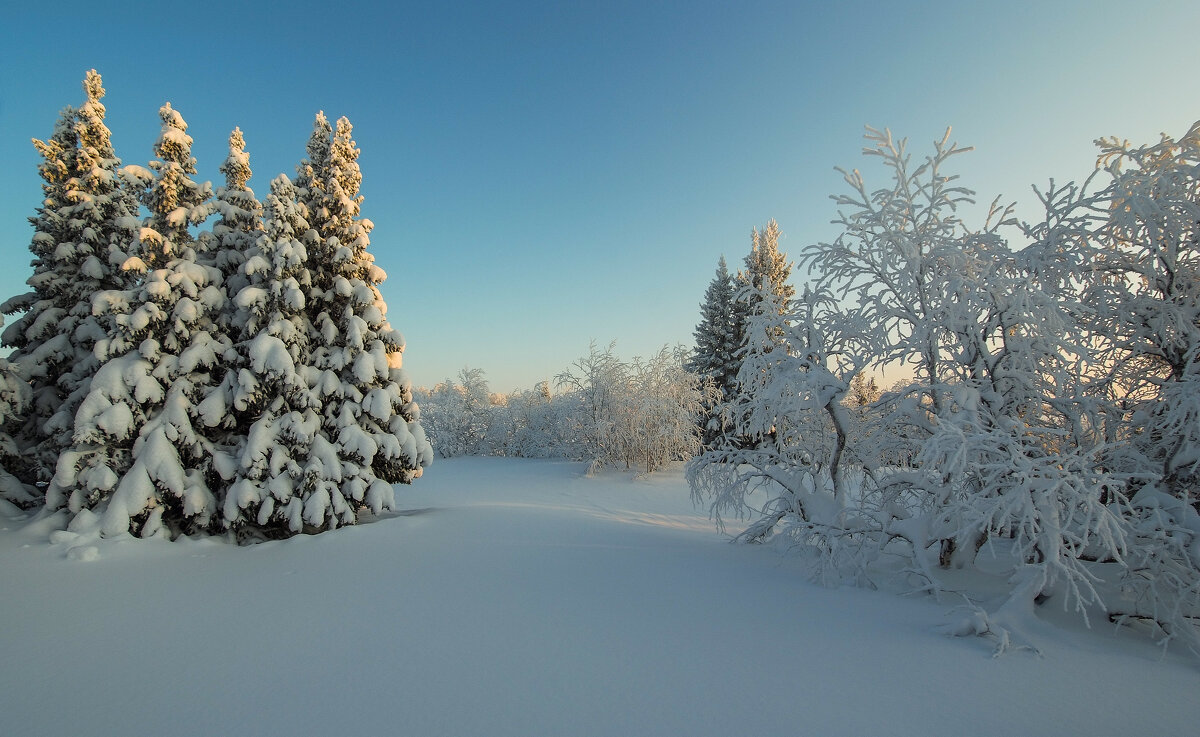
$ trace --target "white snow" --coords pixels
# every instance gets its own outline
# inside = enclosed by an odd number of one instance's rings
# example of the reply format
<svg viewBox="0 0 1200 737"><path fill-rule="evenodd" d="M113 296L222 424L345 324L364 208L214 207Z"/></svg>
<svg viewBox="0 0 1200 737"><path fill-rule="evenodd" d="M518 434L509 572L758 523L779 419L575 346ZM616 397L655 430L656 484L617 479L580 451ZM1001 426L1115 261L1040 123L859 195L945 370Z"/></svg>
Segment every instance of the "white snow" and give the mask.
<svg viewBox="0 0 1200 737"><path fill-rule="evenodd" d="M345 530L240 548L219 541L99 540L67 532L47 541L61 517L22 527L19 511L0 506L0 723L3 734L159 734L516 735L954 735L1183 735L1195 732L1200 670L1190 656L1161 651L1134 633L1036 621L1041 658L1021 650L993 660L991 641L947 637L939 631L952 604L857 589L827 589L806 582L794 559L770 547L729 544L688 500L688 488L677 468L640 480L619 472L585 477L585 464L495 458L439 460L416 485L394 488L400 510Z"/></svg>

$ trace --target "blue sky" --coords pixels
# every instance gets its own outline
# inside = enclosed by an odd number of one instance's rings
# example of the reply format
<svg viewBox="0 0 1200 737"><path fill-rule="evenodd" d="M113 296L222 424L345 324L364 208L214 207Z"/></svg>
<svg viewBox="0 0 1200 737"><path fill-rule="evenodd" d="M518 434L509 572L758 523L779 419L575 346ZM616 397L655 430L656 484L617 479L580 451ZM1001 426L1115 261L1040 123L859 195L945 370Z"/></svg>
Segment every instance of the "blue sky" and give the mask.
<svg viewBox="0 0 1200 737"><path fill-rule="evenodd" d="M69 0L0 9L0 296L19 293L28 274L29 217L41 198L31 137L48 137L59 109L83 101L82 77L93 66L103 74L114 144L126 164L146 164L158 131L157 109L167 99L188 120L201 177L219 184L228 133L237 124L244 132L259 195L279 172L294 174L317 110L351 119L362 154L364 215L375 222L371 250L390 278L382 287L392 323L407 336L406 366L416 383L431 386L467 365L484 369L494 390L525 389L565 368L596 339L628 358L691 339L700 299L722 253L734 267L749 249L751 228L776 218L788 253L836 235L830 194L843 188L834 166L862 167L862 126L889 127L921 153L952 124L955 139L977 150L958 160L964 183L988 200L1001 193L1035 218L1029 184L1084 177L1094 164L1093 138L1116 134L1139 142L1182 133L1200 116L1200 55L1193 30L1200 26L1200 3L1182 2L602 2L286 3L287 11L256 3L121 3L115 8ZM884 181L867 166L868 184Z"/></svg>

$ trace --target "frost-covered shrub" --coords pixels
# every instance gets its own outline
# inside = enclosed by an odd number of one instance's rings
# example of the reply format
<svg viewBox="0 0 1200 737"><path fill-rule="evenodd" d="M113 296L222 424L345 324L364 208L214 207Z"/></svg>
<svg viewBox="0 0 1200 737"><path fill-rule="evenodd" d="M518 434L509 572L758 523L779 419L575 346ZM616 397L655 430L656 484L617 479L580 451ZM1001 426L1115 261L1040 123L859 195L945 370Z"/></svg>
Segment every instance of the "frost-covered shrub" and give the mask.
<svg viewBox="0 0 1200 737"><path fill-rule="evenodd" d="M621 360L611 346L602 351L593 344L588 354L559 376L557 393L546 382L531 391L502 395L490 395L481 370L463 369L457 382L449 379L431 390L421 389L422 416L438 454L444 457L464 455L504 455L522 457L553 457L588 462L593 470L614 464L651 472L673 461L685 460L699 451L700 428L697 420L714 395L713 384L684 368L684 351L664 348L651 359Z"/></svg>
<svg viewBox="0 0 1200 737"><path fill-rule="evenodd" d="M492 447L502 449L502 454L516 457L539 458L571 457L572 450L568 433L568 425L564 416L568 408L561 395L553 394L548 382L541 382L532 390L517 392L504 397L503 408L496 410L491 429Z"/></svg>
<svg viewBox="0 0 1200 737"><path fill-rule="evenodd" d="M741 538L759 540L782 534L815 559L815 573L830 580L869 580L885 571L900 572L923 590L940 591L947 568L972 568L986 549L991 570L1006 570L1010 595L990 613L977 608L956 632L995 636L1002 650L1038 602L1053 600L1085 617L1089 607L1106 605L1115 618L1152 620L1165 638L1196 644L1197 570L1194 549L1197 391L1191 385L1196 353L1191 336L1200 328L1194 290L1197 156L1193 138L1144 149L1103 144L1112 158L1135 162L1134 174L1109 165L1115 184L1095 196L1069 186L1043 195L1048 221L1025 231L1035 239L1024 251L1013 252L1001 234L1008 213L994 206L982 229L968 229L956 213L973 195L944 173L944 164L961 150L943 140L925 162L913 168L903 142L872 130L873 151L894 175L891 188L869 191L858 172L845 174L852 192L838 197L843 233L836 241L808 248L803 259L833 298L826 308L792 309L779 318L768 308L753 312L737 396L725 403L724 414L758 442L712 448L688 465L689 480L717 517L746 512L756 517ZM844 412L848 386L861 367L910 366L914 376L854 414ZM747 496L763 489L771 500L752 510ZM783 350L770 346L774 335L783 335Z"/></svg>
<svg viewBox="0 0 1200 737"><path fill-rule="evenodd" d="M557 378L558 385L566 390L561 399L566 406L565 418L576 458L589 461L593 470L612 465L641 468L649 473L669 462L689 459L700 450L700 419L714 392L713 383L685 369L685 351L664 348L652 358L625 363L616 356L611 345L601 352L593 343L588 353Z"/></svg>
<svg viewBox="0 0 1200 737"><path fill-rule="evenodd" d="M481 369L464 368L459 374L457 381L449 379L439 384L422 398L422 423L436 453L441 457L455 457L467 455L489 455L502 450L504 446L492 439L492 424L499 424L504 412L492 406L488 385Z"/></svg>
<svg viewBox="0 0 1200 737"><path fill-rule="evenodd" d="M1129 551L1123 561L1120 597L1109 602L1110 620L1122 623L1149 623L1156 638L1164 645L1177 640L1200 655L1200 516L1194 506L1149 484L1141 488L1131 502L1131 530L1128 537Z"/></svg>
<svg viewBox="0 0 1200 737"><path fill-rule="evenodd" d="M697 419L710 401L711 383L685 369L683 363L685 357L682 351L664 348L650 359L636 358L629 364L626 391L617 403L605 453L593 462L603 464L622 464L627 468L636 466L651 472L671 462L689 459L701 450Z"/></svg>
<svg viewBox="0 0 1200 737"><path fill-rule="evenodd" d="M1177 141L1165 136L1158 144L1139 147L1110 138L1099 142L1109 184L1093 196L1060 204L1060 210L1104 213L1098 225L1086 233L1086 255L1093 257L1083 299L1095 309L1089 333L1097 343L1097 364L1114 402L1113 413L1126 410L1120 439L1133 451L1125 456L1133 471L1178 498L1196 500L1200 494L1200 121Z"/></svg>

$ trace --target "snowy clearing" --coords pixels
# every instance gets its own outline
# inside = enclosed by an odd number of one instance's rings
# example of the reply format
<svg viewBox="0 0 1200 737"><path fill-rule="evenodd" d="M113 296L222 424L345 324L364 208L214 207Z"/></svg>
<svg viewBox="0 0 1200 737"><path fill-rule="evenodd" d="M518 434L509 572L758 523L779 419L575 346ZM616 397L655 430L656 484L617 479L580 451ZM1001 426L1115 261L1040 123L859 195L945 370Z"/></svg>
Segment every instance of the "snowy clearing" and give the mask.
<svg viewBox="0 0 1200 737"><path fill-rule="evenodd" d="M1184 653L1163 654L1150 641L1099 623L1093 631L1046 621L1034 635L1044 657L1020 651L993 660L988 640L951 638L939 632L953 603L853 589L827 589L807 583L796 562L770 547L729 545L691 501L678 468L638 480L620 472L584 477L584 464L490 458L441 460L411 487L396 487L399 512L338 532L238 548L216 541L104 541L97 554L67 556L68 543L49 543L47 522L24 526L12 507L0 522L0 584L5 594L0 610L0 732L11 735L245 734L570 735L1036 735L1185 734L1195 729L1200 668Z"/></svg>

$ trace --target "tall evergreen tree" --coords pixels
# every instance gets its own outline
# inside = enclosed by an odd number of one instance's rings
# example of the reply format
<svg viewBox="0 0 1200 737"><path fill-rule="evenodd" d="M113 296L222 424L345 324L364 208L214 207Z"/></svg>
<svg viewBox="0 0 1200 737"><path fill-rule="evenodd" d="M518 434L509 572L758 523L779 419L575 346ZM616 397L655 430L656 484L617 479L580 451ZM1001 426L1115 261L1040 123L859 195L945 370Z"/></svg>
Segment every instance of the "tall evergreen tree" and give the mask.
<svg viewBox="0 0 1200 737"><path fill-rule="evenodd" d="M208 252L203 259L220 270L223 287L232 307L232 300L249 281L243 267L263 231L263 207L248 184L252 172L249 165L249 156L245 150L245 140L240 128L234 128L229 139L229 153L219 170L225 175L225 185L217 190L213 208L220 217L208 235ZM220 318L221 328L227 332L233 332L236 310L230 308Z"/></svg>
<svg viewBox="0 0 1200 737"><path fill-rule="evenodd" d="M738 288L752 287L738 302L743 325L762 297L754 292L768 292L776 297L773 301L780 305L780 309L786 310L795 293L794 287L788 283L793 265L779 249L778 241L781 234L777 222L771 218L761 232L756 227L752 232L752 248L744 261L745 269L738 272L737 279Z"/></svg>
<svg viewBox="0 0 1200 737"><path fill-rule="evenodd" d="M325 183L328 171L333 130L323 112L319 111L315 117L313 130L306 145L306 158L301 161L297 168L297 176L294 183L300 203L304 205L313 227L326 221L329 215L324 203ZM310 241L310 246L315 245Z"/></svg>
<svg viewBox="0 0 1200 737"><path fill-rule="evenodd" d="M204 222L213 211L209 201L212 196L211 183L196 183L190 178L197 173L195 159L191 155L192 137L187 134L187 124L179 113L168 102L158 111L163 124L159 138L155 145L155 153L159 158L149 164L151 173L130 166L131 174L149 187L141 192L140 199L150 212L141 229L137 246L139 255L147 269L158 269L189 250L194 261L196 241L188 228Z"/></svg>
<svg viewBox="0 0 1200 737"><path fill-rule="evenodd" d="M87 507L102 514L102 531L111 534L128 530L146 536L165 531L172 533L204 529L211 524L217 501L210 487L212 444L203 434L197 403L209 391L228 343L213 324L224 300L218 269L198 263L190 226L202 223L209 213L210 184L198 184L189 177L196 172L186 122L168 103L159 110L163 125L150 170L129 166L130 175L148 184L141 197L149 212L132 246L141 256L130 258L130 268L146 272L142 282L130 288L97 294L96 309L113 319L113 335L97 342L96 353L103 362L76 417L73 448L62 455L46 501L51 508L65 504L75 513Z"/></svg>
<svg viewBox="0 0 1200 737"><path fill-rule="evenodd" d="M341 461L341 479L319 483L304 499L304 523L317 529L327 529L354 522L359 508L386 509L393 504L392 483L411 483L432 460L432 449L419 422L419 411L412 398L411 382L400 367L404 340L386 319L386 305L377 287L387 276L367 251L372 223L361 217L359 154L348 119L340 118L327 149L323 137L329 123L319 113L300 177L307 187L302 193L310 212L309 251L312 283L308 311L314 332L312 338L313 386L322 404L322 430L334 446Z"/></svg>
<svg viewBox="0 0 1200 737"><path fill-rule="evenodd" d="M20 452L7 430L9 426L19 420L25 412L30 397L29 384L17 365L11 363L6 359L0 359L0 498L22 507L33 507L40 499L36 490L23 483L10 472L19 467Z"/></svg>
<svg viewBox="0 0 1200 737"><path fill-rule="evenodd" d="M752 248L744 260L744 270L739 270L735 280L732 334L738 346L734 354L732 374L737 376L748 353L752 350L759 354L768 353L776 346L783 347L785 342L784 330L778 326L769 326L767 335L751 338L750 323L762 317L764 300L780 317L788 312L795 293L794 287L788 283L793 265L778 248L780 232L777 222L771 218L761 232L756 228L752 230ZM760 440L753 440L744 427L746 419L735 412L733 416L724 416L722 421L734 431L729 435L737 446L756 445ZM726 394L726 413L745 404L732 401L735 395Z"/></svg>
<svg viewBox="0 0 1200 737"><path fill-rule="evenodd" d="M687 364L687 369L711 381L717 390L716 402L707 408L701 420L703 430L702 437L704 445L711 445L721 433L719 403L736 392L738 367L737 350L741 343L741 325L735 320L734 305L734 282L722 255L716 273L706 290L701 308L701 320L694 332L696 345Z"/></svg>
<svg viewBox="0 0 1200 737"><path fill-rule="evenodd" d="M68 340L58 332L58 326L66 317L70 309L67 278L60 273L61 266L56 255L60 243L68 238L68 194L75 169L78 147L75 108L66 108L61 113L51 137L45 141L34 139L34 145L43 160L38 169L42 178L43 201L31 223L35 231L29 247L33 255L33 273L27 281L32 291L8 299L2 307L4 314L25 313L3 332L3 345L16 348L9 360L24 367L32 392L20 413L12 413L4 425L16 445L7 468L29 492L12 491L13 499L34 498L36 484L41 478L42 467L53 462L52 454L41 447L46 441L45 423L65 398L56 386L59 376L69 369L68 361L73 357Z"/></svg>
<svg viewBox="0 0 1200 737"><path fill-rule="evenodd" d="M69 109L63 112L51 140L34 142L43 157L44 203L33 223L34 275L27 281L33 291L9 300L2 308L5 313L25 312L4 334L4 343L16 348L11 360L24 366L31 382L32 401L13 433L23 461L15 469L26 484L41 484L51 479L59 453L69 445L73 418L99 365L94 353L95 343L108 333L104 319L93 314L92 299L97 292L126 287L134 277L120 269L127 257L127 247L136 219L137 205L117 174L120 163L111 145L111 134L105 123L104 91L100 75L91 69L83 82L87 100L78 110Z"/></svg>
<svg viewBox="0 0 1200 737"><path fill-rule="evenodd" d="M250 311L237 303L236 297L251 281L245 264L261 251L258 242L263 232L263 207L247 184L252 174L242 132L236 126L229 136L229 152L220 169L225 176L225 185L218 190L211 209L220 216L209 232L201 232L197 240L197 262L214 269L219 278L218 285L223 295L222 306L212 317L218 343L223 346L239 344L250 317ZM199 408L205 429L203 433L212 440L212 465L210 477L217 497L221 499L236 476L236 458L245 444L250 420L244 415L230 411L236 396L246 389L238 383L243 377L242 370L247 364L242 354L228 351L222 358L215 388L202 400Z"/></svg>
<svg viewBox="0 0 1200 737"><path fill-rule="evenodd" d="M297 199L297 190L283 174L273 181L266 202L265 230L242 270L247 282L234 299L244 318L224 396L214 400L221 406L207 408L220 412L230 409L245 437L235 450L235 478L222 505L222 522L242 536L287 536L304 530L304 500L316 497L318 488L338 482L342 465L333 446L321 432L320 405L308 382L315 374L309 363L312 329L307 317L305 295L311 287L303 236L309 229L305 208Z"/></svg>

